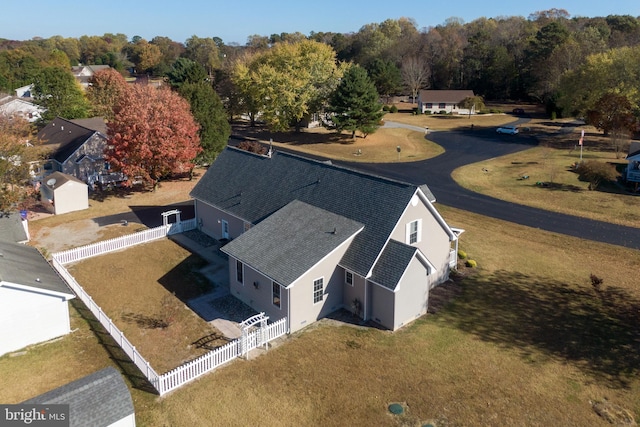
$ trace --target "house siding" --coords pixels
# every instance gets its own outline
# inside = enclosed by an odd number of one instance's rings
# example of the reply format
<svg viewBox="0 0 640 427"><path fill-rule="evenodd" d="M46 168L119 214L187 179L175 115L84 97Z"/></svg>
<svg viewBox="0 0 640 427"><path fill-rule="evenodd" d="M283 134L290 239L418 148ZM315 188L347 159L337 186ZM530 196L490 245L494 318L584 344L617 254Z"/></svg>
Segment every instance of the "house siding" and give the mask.
<svg viewBox="0 0 640 427"><path fill-rule="evenodd" d="M68 304L63 298L31 291L0 286L0 355L23 348L29 345L49 340L66 334L70 332Z"/></svg>
<svg viewBox="0 0 640 427"><path fill-rule="evenodd" d="M345 282L345 269L342 269L343 285L343 307L355 314L352 304L356 299L360 302L361 306L359 317L363 318L364 314L365 289L366 281L363 277L354 274L353 287Z"/></svg>
<svg viewBox="0 0 640 427"><path fill-rule="evenodd" d="M433 265L436 269L435 275L431 282L433 286L448 280L449 271L450 237L443 227L432 214L422 200L416 194L408 205L391 235L392 239L409 244L406 240L406 225L416 220L421 220L421 234L420 241L412 245L419 249Z"/></svg>
<svg viewBox="0 0 640 427"><path fill-rule="evenodd" d="M432 277L427 274L428 268L415 256L406 270L394 296L394 314L393 331L427 313L429 291L432 286Z"/></svg>
<svg viewBox="0 0 640 427"><path fill-rule="evenodd" d="M219 209L205 203L196 199L195 203L195 207L197 214L198 221L198 226L202 232L218 240L222 239L222 222L223 220L227 221L229 228L229 240L236 238L244 232L244 221Z"/></svg>
<svg viewBox="0 0 640 427"><path fill-rule="evenodd" d="M104 152L107 143L105 138L98 133L94 133L84 144L63 162L60 168L62 172L73 176L87 183L90 175L99 174L105 171ZM81 162L77 161L83 156L85 156Z"/></svg>
<svg viewBox="0 0 640 427"><path fill-rule="evenodd" d="M290 288L291 303L290 312L290 326L291 332L298 330L343 307L344 271L338 264L353 240L353 237L346 241L334 251L296 280ZM322 277L324 282L323 301L313 304L313 281Z"/></svg>
<svg viewBox="0 0 640 427"><path fill-rule="evenodd" d="M73 181L69 181L54 191L54 213L57 215L84 209L88 209L88 188L86 184Z"/></svg>
<svg viewBox="0 0 640 427"><path fill-rule="evenodd" d="M395 306L394 302L395 298L394 292L389 289L380 286L368 281L367 284L367 291L369 302L369 319L373 320L388 329L393 330L395 325L394 318Z"/></svg>
<svg viewBox="0 0 640 427"><path fill-rule="evenodd" d="M287 316L287 311L289 294L286 289L281 288L281 304L279 308L274 305L272 299L272 280L264 275L252 269L245 264L243 272L243 284L238 282L236 276L236 259L229 256L229 276L230 290L231 294L258 312L265 312L272 322ZM258 287L253 285L258 282Z"/></svg>

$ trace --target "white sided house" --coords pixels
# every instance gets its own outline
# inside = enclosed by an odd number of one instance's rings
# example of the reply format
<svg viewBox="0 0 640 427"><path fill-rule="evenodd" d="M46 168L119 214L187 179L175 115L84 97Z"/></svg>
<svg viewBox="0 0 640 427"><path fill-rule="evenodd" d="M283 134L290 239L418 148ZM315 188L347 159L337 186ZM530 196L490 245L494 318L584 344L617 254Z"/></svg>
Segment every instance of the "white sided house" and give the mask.
<svg viewBox="0 0 640 427"><path fill-rule="evenodd" d="M230 290L233 295L259 312L265 312L273 321L287 317L290 331L294 332L343 307L366 321L371 320L393 331L426 313L430 289L448 280L450 269L456 266L459 230L452 229L434 207L434 197L425 185L419 186L392 180L282 152L264 156L228 147L214 162L192 191L199 230L219 240L230 240L221 249L229 258Z"/></svg>
<svg viewBox="0 0 640 427"><path fill-rule="evenodd" d="M628 183L634 183L637 191L640 181L640 142L635 141L630 144L629 151L626 158L628 162L628 165L625 172L625 178Z"/></svg>
<svg viewBox="0 0 640 427"><path fill-rule="evenodd" d="M49 340L70 333L70 321L67 301L74 298L74 294L35 248L21 244L0 240L0 355L21 349L29 345Z"/></svg>
<svg viewBox="0 0 640 427"><path fill-rule="evenodd" d="M476 114L475 107L470 109L462 108L458 106L464 99L475 96L472 90L420 90L418 97L418 108L421 113L434 114Z"/></svg>

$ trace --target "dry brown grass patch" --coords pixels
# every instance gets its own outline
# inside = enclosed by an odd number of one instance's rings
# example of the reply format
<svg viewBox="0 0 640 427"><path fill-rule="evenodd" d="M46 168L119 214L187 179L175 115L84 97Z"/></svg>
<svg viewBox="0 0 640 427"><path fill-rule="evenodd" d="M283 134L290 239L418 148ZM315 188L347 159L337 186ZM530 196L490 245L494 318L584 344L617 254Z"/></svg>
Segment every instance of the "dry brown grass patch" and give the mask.
<svg viewBox="0 0 640 427"><path fill-rule="evenodd" d="M204 337L217 336L219 332L184 305L187 300L210 290L211 284L195 271L205 265L204 260L190 253L175 243L167 239L136 246L122 251L88 259L70 267L69 271L158 372L162 373L204 353L216 343L209 343L204 347L197 344ZM216 339L219 345L227 340Z"/></svg>
<svg viewBox="0 0 640 427"><path fill-rule="evenodd" d="M252 128L248 127L241 127L235 132L247 137L256 139L266 142L272 139L274 147L283 147L304 153L339 160L360 162L379 162L416 161L434 157L442 153L443 149L439 146L426 140L423 133L397 128L382 128L365 138L360 135L354 139L348 134L338 135L323 128L305 129L301 132L272 133L261 127ZM401 146L401 151L398 155L397 146Z"/></svg>

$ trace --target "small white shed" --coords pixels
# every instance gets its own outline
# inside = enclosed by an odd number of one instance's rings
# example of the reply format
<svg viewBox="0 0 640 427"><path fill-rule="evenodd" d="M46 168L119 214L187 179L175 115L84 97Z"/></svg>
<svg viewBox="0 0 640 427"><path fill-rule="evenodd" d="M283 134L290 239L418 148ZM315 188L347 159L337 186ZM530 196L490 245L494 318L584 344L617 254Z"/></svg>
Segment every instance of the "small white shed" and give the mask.
<svg viewBox="0 0 640 427"><path fill-rule="evenodd" d="M43 202L51 212L57 215L80 210L88 209L89 205L88 200L88 185L73 176L59 172L55 172L44 177L44 182L40 185L40 190Z"/></svg>
<svg viewBox="0 0 640 427"><path fill-rule="evenodd" d="M0 355L23 348L29 345L49 340L70 333L68 301L75 297L73 293L43 257L36 248L16 243L0 241Z"/></svg>

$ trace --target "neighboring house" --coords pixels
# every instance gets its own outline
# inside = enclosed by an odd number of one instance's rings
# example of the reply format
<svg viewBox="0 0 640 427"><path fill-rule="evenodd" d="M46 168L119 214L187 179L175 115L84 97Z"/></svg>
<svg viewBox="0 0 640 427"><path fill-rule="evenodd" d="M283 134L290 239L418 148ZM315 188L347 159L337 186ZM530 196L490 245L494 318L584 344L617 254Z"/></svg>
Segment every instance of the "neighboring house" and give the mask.
<svg viewBox="0 0 640 427"><path fill-rule="evenodd" d="M635 141L631 143L627 157L628 165L626 169L626 173L625 178L627 182L635 183L636 189L637 190L640 183L640 142Z"/></svg>
<svg viewBox="0 0 640 427"><path fill-rule="evenodd" d="M45 109L40 106L21 98L4 95L5 96L0 95L0 115L4 115L8 117L20 117L25 119L30 122L34 122L40 119L45 110Z"/></svg>
<svg viewBox="0 0 640 427"><path fill-rule="evenodd" d="M437 114L442 112L456 114L475 114L475 107L470 110L458 107L458 104L465 99L471 97L475 96L472 90L420 90L418 97L418 107L420 112L425 113Z"/></svg>
<svg viewBox="0 0 640 427"><path fill-rule="evenodd" d="M33 84L31 84L15 89L16 96L20 98L32 98Z"/></svg>
<svg viewBox="0 0 640 427"><path fill-rule="evenodd" d="M62 336L70 332L68 301L74 297L73 293L38 251L37 249L29 246L0 240L0 355L21 349L27 346Z"/></svg>
<svg viewBox="0 0 640 427"><path fill-rule="evenodd" d="M287 316L290 332L295 331L341 308L346 308L364 320L372 320L393 331L426 313L430 289L448 279L450 269L456 265L459 230L452 229L433 206L435 199L426 185L419 186L380 177L290 154L278 152L263 156L228 147L220 155L193 189L191 195L195 200L196 217L201 231L219 240L231 240L220 249L229 256L230 290L233 295L259 312L264 311L273 321Z"/></svg>
<svg viewBox="0 0 640 427"><path fill-rule="evenodd" d="M88 209L89 205L88 200L88 188L87 184L70 175L59 172L55 172L47 176L39 187L42 200L43 203L48 210L57 215L80 210Z"/></svg>
<svg viewBox="0 0 640 427"><path fill-rule="evenodd" d="M26 212L4 212L0 211L0 240L15 243L27 243L29 239L28 221L26 217Z"/></svg>
<svg viewBox="0 0 640 427"><path fill-rule="evenodd" d="M73 66L71 70L74 76L81 86L85 89L89 86L89 81L93 75L97 72L103 70L111 68L109 65L80 65L78 66Z"/></svg>
<svg viewBox="0 0 640 427"><path fill-rule="evenodd" d="M135 427L135 414L131 395L120 373L114 367L108 367L58 388L23 402L22 405L42 405L69 404L69 417L67 425L73 427L98 426L103 427Z"/></svg>
<svg viewBox="0 0 640 427"><path fill-rule="evenodd" d="M106 185L127 179L120 173L111 172L110 166L104 159L104 152L107 147L107 129L106 124L102 118L68 120L57 117L37 134L38 140L42 141L45 147L49 148L54 152L45 164L42 179L49 173L59 171L71 175L91 185L98 183Z"/></svg>

